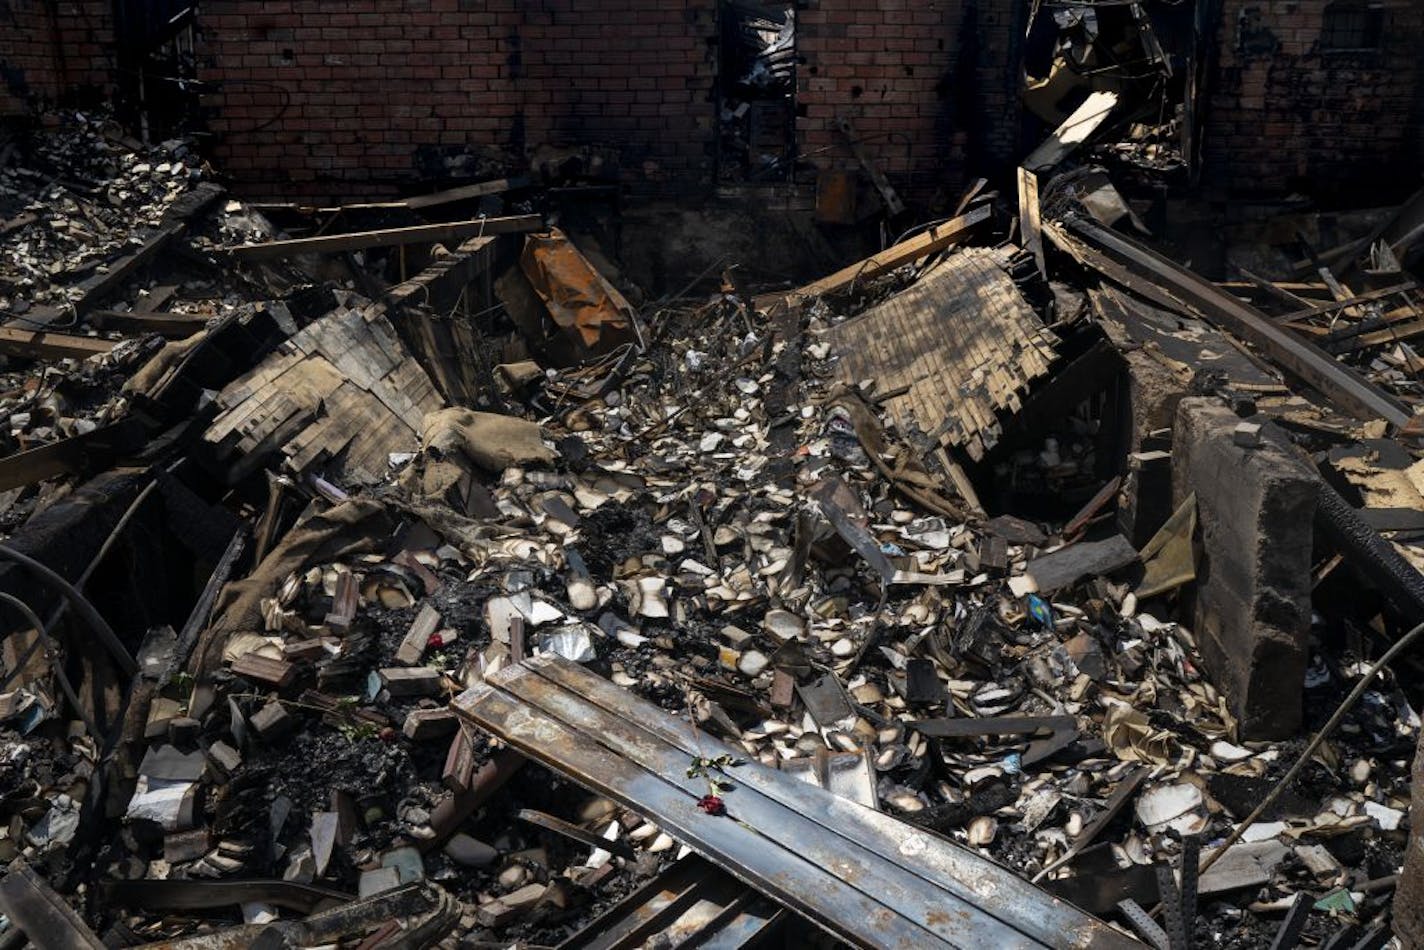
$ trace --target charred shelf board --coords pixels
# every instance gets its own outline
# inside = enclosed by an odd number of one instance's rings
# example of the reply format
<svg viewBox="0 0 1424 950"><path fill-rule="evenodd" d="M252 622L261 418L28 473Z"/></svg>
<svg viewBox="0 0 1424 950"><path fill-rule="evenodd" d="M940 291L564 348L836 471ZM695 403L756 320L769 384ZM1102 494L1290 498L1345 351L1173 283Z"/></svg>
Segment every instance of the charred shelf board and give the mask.
<svg viewBox="0 0 1424 950"><path fill-rule="evenodd" d="M389 453L416 450L423 416L445 404L424 371L405 351L388 320L374 307L367 311L336 310L305 327L252 370L225 387L216 399L221 411L203 436L218 458L229 465L229 477L235 484L279 450L291 470L301 474L327 464L344 477L368 483L379 482L389 469Z"/></svg>
<svg viewBox="0 0 1424 950"><path fill-rule="evenodd" d="M751 761L726 770L737 788L726 796L727 814L708 814L697 805L708 789L704 779L687 777L688 766L695 757L737 756L737 751L571 662L555 657L536 657L500 671L454 700L457 713L525 754L642 813L724 870L851 944L864 947L1130 947L1138 944L1092 917L974 853L899 821Z"/></svg>

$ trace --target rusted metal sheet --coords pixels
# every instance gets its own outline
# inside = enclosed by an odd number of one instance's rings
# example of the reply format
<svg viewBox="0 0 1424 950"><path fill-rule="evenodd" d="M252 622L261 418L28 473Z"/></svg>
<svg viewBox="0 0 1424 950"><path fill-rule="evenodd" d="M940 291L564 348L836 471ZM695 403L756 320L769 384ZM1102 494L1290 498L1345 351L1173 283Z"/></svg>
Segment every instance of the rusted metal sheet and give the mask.
<svg viewBox="0 0 1424 950"><path fill-rule="evenodd" d="M545 233L527 237L521 260L522 269L558 326L589 351L602 353L635 339L635 315L632 307L619 291L605 279L571 241L556 227Z"/></svg>
<svg viewBox="0 0 1424 950"><path fill-rule="evenodd" d="M846 225L854 224L856 220L856 185L854 176L845 171L824 170L817 174L816 209L816 219L821 222Z"/></svg>
<svg viewBox="0 0 1424 950"><path fill-rule="evenodd" d="M1249 342L1280 367L1313 388L1345 412L1365 420L1382 419L1399 428L1412 418L1406 407L1313 344L1290 333L1261 312L1172 261L1133 240L1077 214L1044 224L1044 229L1054 243L1088 267L1170 309L1188 309L1214 325Z"/></svg>
<svg viewBox="0 0 1424 950"><path fill-rule="evenodd" d="M867 947L1130 947L1136 942L976 854L923 831L752 761L726 770L736 788L726 796L727 815L708 814L697 806L707 791L705 780L686 775L692 760L739 753L571 662L540 656L501 671L457 698L455 711L529 755L656 821L661 827L728 872L853 945Z"/></svg>

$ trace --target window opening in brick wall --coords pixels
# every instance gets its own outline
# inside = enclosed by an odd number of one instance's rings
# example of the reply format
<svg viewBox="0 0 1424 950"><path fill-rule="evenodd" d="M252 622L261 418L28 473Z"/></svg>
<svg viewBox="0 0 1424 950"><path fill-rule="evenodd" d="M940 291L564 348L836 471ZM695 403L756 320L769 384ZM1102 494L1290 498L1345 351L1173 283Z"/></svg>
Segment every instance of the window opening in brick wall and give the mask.
<svg viewBox="0 0 1424 950"><path fill-rule="evenodd" d="M720 179L724 181L774 181L786 179L791 172L794 148L796 43L794 4L723 0L719 8L720 35L717 103L719 128L717 161Z"/></svg>
<svg viewBox="0 0 1424 950"><path fill-rule="evenodd" d="M1320 46L1323 51L1349 51L1376 50L1380 47L1384 25L1384 11L1379 4L1364 3L1357 0L1338 0L1325 7Z"/></svg>
<svg viewBox="0 0 1424 950"><path fill-rule="evenodd" d="M135 130L144 141L158 141L194 130L200 123L196 78L197 64L194 52L196 17L196 0L119 0L114 4L117 87L117 115L125 125Z"/></svg>

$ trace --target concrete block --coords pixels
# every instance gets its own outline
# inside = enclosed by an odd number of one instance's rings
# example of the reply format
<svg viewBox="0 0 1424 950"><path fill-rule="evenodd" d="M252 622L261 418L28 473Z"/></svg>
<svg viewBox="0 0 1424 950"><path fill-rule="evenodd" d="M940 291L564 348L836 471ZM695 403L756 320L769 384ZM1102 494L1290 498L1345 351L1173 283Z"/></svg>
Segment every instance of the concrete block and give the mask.
<svg viewBox="0 0 1424 950"><path fill-rule="evenodd" d="M1119 529L1137 549L1141 549L1165 523L1172 513L1172 460L1170 452L1158 449L1131 452L1128 457L1128 465L1119 495L1118 518Z"/></svg>
<svg viewBox="0 0 1424 950"><path fill-rule="evenodd" d="M1265 430L1269 437L1254 449L1236 444L1237 416L1215 398L1189 398L1179 403L1173 440L1173 494L1177 502L1196 491L1202 550L1196 582L1184 592L1186 619L1196 634L1208 678L1222 691L1241 726L1242 740L1286 738L1298 734L1310 619L1310 590L1313 518L1320 486L1318 473L1285 447L1284 435Z"/></svg>
<svg viewBox="0 0 1424 950"><path fill-rule="evenodd" d="M1261 435L1262 427L1259 423L1239 422L1233 430L1233 439L1235 444L1244 448L1253 448L1261 444Z"/></svg>
<svg viewBox="0 0 1424 950"><path fill-rule="evenodd" d="M1161 364L1136 348L1123 353L1122 358L1127 370L1127 450L1132 458L1121 489L1118 510L1119 531L1139 548L1151 538L1171 514L1170 493L1170 460L1159 454L1170 448L1170 440L1158 434L1171 429L1179 401L1188 394L1186 386Z"/></svg>
<svg viewBox="0 0 1424 950"><path fill-rule="evenodd" d="M1424 947L1424 821L1416 817L1424 814L1424 733L1413 761L1411 789L1411 829L1403 867L1393 903L1393 929L1405 948Z"/></svg>

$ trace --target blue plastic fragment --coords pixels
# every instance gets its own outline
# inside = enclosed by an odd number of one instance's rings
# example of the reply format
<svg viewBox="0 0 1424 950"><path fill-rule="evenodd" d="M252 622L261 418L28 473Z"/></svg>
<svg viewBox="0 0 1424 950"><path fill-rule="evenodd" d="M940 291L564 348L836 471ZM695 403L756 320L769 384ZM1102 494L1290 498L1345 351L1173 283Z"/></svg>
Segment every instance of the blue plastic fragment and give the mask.
<svg viewBox="0 0 1424 950"><path fill-rule="evenodd" d="M1029 594L1027 598L1028 612L1043 628L1051 630L1054 626L1053 612L1047 602L1034 594Z"/></svg>

